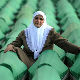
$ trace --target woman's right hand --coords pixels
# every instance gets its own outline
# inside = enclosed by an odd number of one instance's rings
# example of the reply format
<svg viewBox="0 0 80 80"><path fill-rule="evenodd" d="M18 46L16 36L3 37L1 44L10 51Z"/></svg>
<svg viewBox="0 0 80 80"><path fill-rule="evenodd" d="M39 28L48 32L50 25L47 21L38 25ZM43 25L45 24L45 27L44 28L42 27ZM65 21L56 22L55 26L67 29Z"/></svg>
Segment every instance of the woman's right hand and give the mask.
<svg viewBox="0 0 80 80"><path fill-rule="evenodd" d="M6 51L11 51L16 52L14 49L13 45L9 44L11 45L8 45L6 49L5 48L4 53L8 52Z"/></svg>

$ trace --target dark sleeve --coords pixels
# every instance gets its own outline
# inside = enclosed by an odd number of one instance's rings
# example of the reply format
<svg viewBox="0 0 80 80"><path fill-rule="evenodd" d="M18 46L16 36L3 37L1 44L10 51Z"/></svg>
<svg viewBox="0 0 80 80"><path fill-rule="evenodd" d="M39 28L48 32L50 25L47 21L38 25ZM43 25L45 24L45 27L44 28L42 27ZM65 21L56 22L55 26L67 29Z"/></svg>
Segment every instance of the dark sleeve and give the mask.
<svg viewBox="0 0 80 80"><path fill-rule="evenodd" d="M15 45L13 46L17 47L21 47L23 43L22 37L24 32L25 31L21 31L17 37L16 36L16 40L9 44Z"/></svg>
<svg viewBox="0 0 80 80"><path fill-rule="evenodd" d="M55 44L59 47L66 51L67 52L75 54L78 54L80 51L80 47L78 47L78 46L71 43L66 39L64 38L58 33L53 30L53 34L54 44Z"/></svg>

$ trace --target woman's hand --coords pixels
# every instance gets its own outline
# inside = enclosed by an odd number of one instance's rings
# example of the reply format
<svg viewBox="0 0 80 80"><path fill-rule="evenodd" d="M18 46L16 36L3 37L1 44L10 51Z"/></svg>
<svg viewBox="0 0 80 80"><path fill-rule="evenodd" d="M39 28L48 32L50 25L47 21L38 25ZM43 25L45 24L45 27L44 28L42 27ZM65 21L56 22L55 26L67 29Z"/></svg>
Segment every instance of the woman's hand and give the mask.
<svg viewBox="0 0 80 80"><path fill-rule="evenodd" d="M4 53L8 52L6 51L11 51L16 52L14 49L13 45L9 44L11 45L8 45L6 49L5 48Z"/></svg>

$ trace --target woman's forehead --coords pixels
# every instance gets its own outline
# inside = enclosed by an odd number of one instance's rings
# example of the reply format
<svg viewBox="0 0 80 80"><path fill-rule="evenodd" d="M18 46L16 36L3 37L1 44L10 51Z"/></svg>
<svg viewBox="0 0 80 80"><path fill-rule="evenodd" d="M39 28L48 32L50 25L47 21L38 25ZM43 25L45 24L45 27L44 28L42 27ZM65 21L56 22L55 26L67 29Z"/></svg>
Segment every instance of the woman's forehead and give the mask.
<svg viewBox="0 0 80 80"><path fill-rule="evenodd" d="M34 16L36 17L43 17L43 16L39 14L39 15Z"/></svg>

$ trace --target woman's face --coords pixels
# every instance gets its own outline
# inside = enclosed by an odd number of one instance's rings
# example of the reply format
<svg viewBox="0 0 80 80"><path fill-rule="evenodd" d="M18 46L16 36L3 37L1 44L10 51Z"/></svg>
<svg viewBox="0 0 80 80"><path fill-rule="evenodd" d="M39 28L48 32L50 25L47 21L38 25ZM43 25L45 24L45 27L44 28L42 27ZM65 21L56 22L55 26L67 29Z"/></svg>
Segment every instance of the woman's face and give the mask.
<svg viewBox="0 0 80 80"><path fill-rule="evenodd" d="M43 24L44 23L44 19L42 15L36 15L33 20L34 25L38 28L40 28Z"/></svg>

